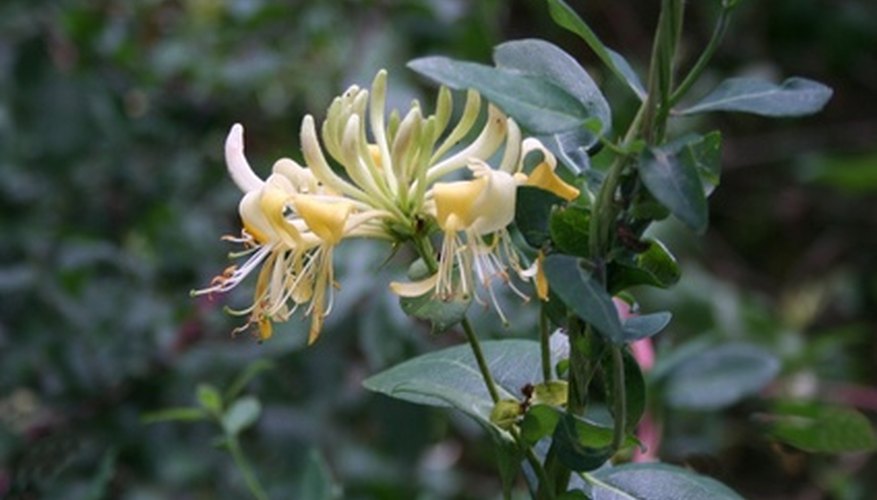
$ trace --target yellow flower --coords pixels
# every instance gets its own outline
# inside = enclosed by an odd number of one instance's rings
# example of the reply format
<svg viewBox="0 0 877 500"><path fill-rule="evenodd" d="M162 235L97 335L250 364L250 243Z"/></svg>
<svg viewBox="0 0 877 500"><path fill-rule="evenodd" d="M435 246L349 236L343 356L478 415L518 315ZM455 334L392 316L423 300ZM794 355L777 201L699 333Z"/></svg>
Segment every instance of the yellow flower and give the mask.
<svg viewBox="0 0 877 500"><path fill-rule="evenodd" d="M259 268L252 305L232 313L248 316L247 324L237 330L255 326L260 340L271 337L273 323L287 320L300 306L311 319L308 342L315 342L334 300L333 252L346 237L366 237L401 242L409 238L424 238L422 221L432 218L444 234L438 272L421 282L391 285L399 295L421 295L431 290L439 297L448 298L459 291L485 304L476 291L484 288L499 311L491 283L500 279L526 300L510 281L510 269L526 280L536 276L538 294L542 296L539 277L523 270L506 228L514 218L516 190L523 183L546 189L570 201L579 193L555 174L556 160L536 139L521 140L521 132L515 122L489 103L483 127L476 135L473 130L483 111L479 93L468 91L460 119L451 127L453 100L449 89L440 89L433 114L426 114L415 100L404 117L397 112L386 113L387 73L380 70L368 90L353 86L332 102L319 129L312 116L304 116L300 130L304 167L287 157L276 161L266 180L255 174L244 154L243 127L237 123L231 129L225 145L225 158L230 177L243 193L239 206L242 225L241 236L224 238L244 247L231 257L244 261L227 269L197 294L223 293L231 290ZM523 171L523 159L536 149L542 153L542 162L527 176ZM465 168L473 174L470 180L446 179ZM486 162L502 149L499 167L493 170ZM330 166L330 158L344 170L338 173Z"/></svg>
<svg viewBox="0 0 877 500"><path fill-rule="evenodd" d="M530 138L520 142L520 132L514 121L509 119L506 147L498 169L493 169L482 160L470 159L469 166L474 178L470 180L435 184L427 195L431 201L436 222L444 233L437 273L423 280L412 283L391 283L391 289L400 296L415 297L432 291L438 299L448 300L459 293L465 297L471 294L479 303L487 303L476 293L479 287L487 291L490 301L504 322L506 318L497 301L492 284L497 280L507 284L514 293L526 300L527 296L516 287L510 277L512 270L523 281L534 280L537 296L542 300L548 300L548 283L541 269L541 255L527 270L522 267L519 254L512 243L506 227L514 220L517 186L524 184L547 190L569 201L578 197L579 191L555 174L556 159L538 140ZM542 162L528 175L523 172L524 159L535 150L542 154Z"/></svg>
<svg viewBox="0 0 877 500"><path fill-rule="evenodd" d="M551 192L559 197L569 201L576 199L580 193L578 189L562 180L555 172L556 166L556 159L539 141L533 138L529 138L524 140L522 147L523 152L522 157L524 157L532 151L540 151L543 156L543 161L532 170L527 179L526 185L540 188Z"/></svg>
<svg viewBox="0 0 877 500"><path fill-rule="evenodd" d="M244 156L242 127L236 124L230 131L226 144L226 160L231 177L244 193L239 206L243 229L240 237L224 237L229 241L243 245L244 250L231 255L235 258L246 258L242 265L229 267L205 289L194 291L194 295L224 293L234 288L260 265L253 301L249 307L231 312L238 315L249 315L248 322L237 331L256 325L259 339L264 340L272 335L272 322L286 321L301 305L307 304L306 314L313 318L308 342L316 340L325 315L331 310L333 295L332 249L346 236L376 236L383 226L375 220L386 214L372 210L368 205L339 196L320 182L310 170L289 159L278 160L273 167L273 173L264 181L255 174Z"/></svg>
<svg viewBox="0 0 877 500"><path fill-rule="evenodd" d="M391 283L391 289L400 296L420 296L432 289L440 300L449 300L459 292L465 297L472 296L480 303L487 304L477 293L477 285L486 290L492 304L505 323L506 319L499 305L492 286L493 281L497 279L509 285L512 290L523 298L528 298L514 286L509 277L508 268L521 271L517 253L513 248L506 227L513 221L517 186L521 178L502 170L493 170L483 162L475 161L469 166L475 176L472 180L435 184L431 190L437 223L444 233L441 250L438 272L425 280L409 284Z"/></svg>
<svg viewBox="0 0 877 500"><path fill-rule="evenodd" d="M315 196L301 195L294 198L295 208L310 230L320 238L320 243L308 257L307 263L302 270L299 278L308 283L313 283L313 295L306 313L311 316L312 320L308 338L309 345L316 341L321 330L324 318L332 309L335 285L332 258L334 248L343 238L346 225L353 207L352 203L344 200L332 201L322 200Z"/></svg>
<svg viewBox="0 0 877 500"><path fill-rule="evenodd" d="M387 119L386 112L387 73L382 70L376 75L370 91L354 85L333 101L318 134L314 119L309 115L304 118L301 127L301 142L306 162L317 179L326 187L387 214L385 220L399 226L413 229L426 213L427 191L439 179L468 165L471 160L487 160L503 145L510 120L494 106L488 105L488 117L482 130L474 140L451 153L472 130L481 112L481 97L475 90L468 93L462 115L456 125L448 131L454 101L449 90L442 87L437 100L435 114L425 115L416 100L403 118L395 110ZM342 166L345 176L335 173L330 166L325 153Z"/></svg>

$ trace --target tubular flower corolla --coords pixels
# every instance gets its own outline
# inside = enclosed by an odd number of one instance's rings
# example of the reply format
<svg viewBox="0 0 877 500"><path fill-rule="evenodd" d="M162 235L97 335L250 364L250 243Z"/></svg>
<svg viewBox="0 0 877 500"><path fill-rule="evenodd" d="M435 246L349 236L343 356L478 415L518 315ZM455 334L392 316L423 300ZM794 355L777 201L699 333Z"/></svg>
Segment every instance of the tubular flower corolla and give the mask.
<svg viewBox="0 0 877 500"><path fill-rule="evenodd" d="M287 158L278 160L265 180L255 174L244 154L243 127L236 123L231 129L225 144L225 158L230 176L243 193L239 206L242 227L240 236L223 238L244 248L230 255L241 262L228 268L195 295L228 292L259 268L252 305L232 313L248 316L247 323L236 330L256 326L260 340L271 337L273 323L287 320L300 307L311 320L308 342L315 342L334 300L333 252L346 237L376 238L396 242L423 236L423 221L433 220L442 233L442 248L437 272L422 282L390 285L400 295L422 295L430 291L444 300L459 292L480 299L476 288L486 288L492 304L497 303L491 284L496 279L508 284L520 296L527 297L510 283L509 268L526 280L534 274L522 268L506 228L514 218L516 188L521 184L534 185L571 201L579 192L555 175L556 160L536 139L521 140L520 128L493 105L487 104L487 118L478 134L471 133L483 109L479 93L469 90L459 121L451 127L452 96L447 88L440 88L434 115L426 115L415 100L404 117L395 111L386 115L387 74L380 70L372 84L371 91L354 86L333 100L319 129L312 115L305 116L299 130L305 166ZM538 149L543 161L527 175L523 170L523 157ZM450 181L445 178L460 171L468 171L471 179ZM497 169L486 163L502 148L502 157ZM340 166L340 172L332 167L330 161ZM472 142L460 143L474 134Z"/></svg>

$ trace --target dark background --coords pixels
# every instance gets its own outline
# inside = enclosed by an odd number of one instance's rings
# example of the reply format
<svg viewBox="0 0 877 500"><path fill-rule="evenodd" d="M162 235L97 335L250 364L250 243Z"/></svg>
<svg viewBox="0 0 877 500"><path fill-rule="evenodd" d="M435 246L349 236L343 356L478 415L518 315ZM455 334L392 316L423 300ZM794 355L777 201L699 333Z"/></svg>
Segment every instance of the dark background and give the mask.
<svg viewBox="0 0 877 500"><path fill-rule="evenodd" d="M435 93L403 65L413 57L439 53L488 63L492 46L508 39L535 37L551 40L576 56L603 86L619 121L632 113L631 99L578 39L553 25L542 1L280 1L250 0L32 1L4 0L0 6L0 493L19 498L243 498L246 490L228 455L210 444L218 429L208 423L142 424L140 415L167 407L193 404L199 382L224 387L247 365L262 358L275 363L246 389L264 403L262 419L242 437L261 479L277 499L297 496L309 450L318 449L348 498L498 498L492 452L475 424L446 412L416 407L364 392L361 379L424 350L461 341L454 332L436 338L404 316L385 288L399 266L376 272L389 249L368 243L339 249L340 300L318 345L304 349L306 323L294 320L263 345L229 335L237 320L221 312L226 300L193 300L187 294L227 266L222 234L237 232L237 192L225 173L221 145L231 123L244 123L249 160L263 175L278 156L300 158L297 141L301 116L312 112L319 119L332 98L353 82L366 85L379 67L390 69L391 104L401 107L418 95L428 104ZM684 282L668 292L641 296L649 304L671 307L677 320L658 340L661 353L694 335L746 339L769 348L784 361L782 376L758 401L746 401L720 413L667 412L662 458L720 478L751 499L873 498L875 462L866 455L809 455L778 444L758 432L750 416L778 394L850 404L872 418L877 410L877 53L877 4L869 0L744 0L715 62L691 95L702 95L726 75L807 76L832 85L836 94L823 113L810 118L778 121L734 114L677 122L672 131L721 129L724 137L723 182L711 200L711 230L701 239L670 223L657 228L686 267ZM628 1L571 2L603 39L641 70L649 53L657 2ZM681 64L687 68L709 37L719 1L689 2ZM534 318L524 313L507 332L489 314L477 317L485 336L526 335ZM245 289L226 301L235 306L247 301Z"/></svg>

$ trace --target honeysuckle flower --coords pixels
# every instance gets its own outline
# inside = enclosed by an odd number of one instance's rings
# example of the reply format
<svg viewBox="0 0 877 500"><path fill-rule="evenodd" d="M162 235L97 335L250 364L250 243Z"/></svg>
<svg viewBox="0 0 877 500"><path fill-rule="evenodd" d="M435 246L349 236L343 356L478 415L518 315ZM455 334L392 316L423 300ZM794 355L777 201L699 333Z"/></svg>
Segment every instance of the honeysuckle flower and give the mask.
<svg viewBox="0 0 877 500"><path fill-rule="evenodd" d="M240 237L224 237L229 241L243 245L244 251L231 254L235 258L247 258L242 265L229 267L205 289L194 291L195 295L227 292L235 287L260 265L253 302L248 308L230 311L238 315L249 315L249 321L237 331L256 325L261 341L272 336L272 323L287 320L299 306L307 304L305 314L312 317L309 344L316 340L325 315L331 310L333 295L332 249L346 236L383 237L383 229L378 220L385 214L359 202L338 195L321 183L310 170L289 159L277 160L272 169L273 173L264 181L255 174L244 156L242 127L236 124L232 128L226 142L226 161L232 179L244 193L239 206L243 229Z"/></svg>
<svg viewBox="0 0 877 500"><path fill-rule="evenodd" d="M472 159L469 164L474 179L447 183L435 183L429 194L437 223L444 233L438 270L434 275L415 283L391 283L391 289L400 296L419 296L432 291L440 300L448 300L459 293L464 297L472 296L481 303L486 303L477 295L476 284L488 292L490 302L505 323L506 319L498 303L492 284L497 280L507 284L514 293L526 300L527 296L518 289L510 278L510 269L523 280L534 278L538 298L547 301L548 287L539 258L529 269L524 269L506 228L514 219L518 185L525 184L548 190L567 200L571 200L578 196L578 190L563 181L555 173L556 159L537 139L520 140L520 131L513 120L508 120L508 142L498 169L493 169L483 161ZM537 150L542 156L542 161L529 176L522 172L524 160L528 154Z"/></svg>
<svg viewBox="0 0 877 500"><path fill-rule="evenodd" d="M384 221L400 227L413 228L425 214L429 188L442 177L466 167L472 160L485 161L496 152L506 139L510 121L496 106L488 105L487 121L475 140L455 152L451 152L472 130L481 112L481 97L475 90L468 92L462 116L454 127L448 131L453 105L452 93L444 87L440 90L434 115L425 115L418 102L414 101L404 118L394 111L387 119L386 112L387 73L380 70L372 84L371 91L353 86L333 101L318 134L314 119L309 115L302 120L301 141L307 165L323 185L337 192L388 214ZM345 177L335 173L330 166L324 151L344 169Z"/></svg>
<svg viewBox="0 0 877 500"><path fill-rule="evenodd" d="M252 305L232 312L249 318L240 330L256 325L260 340L272 336L272 323L286 320L300 307L311 320L308 343L317 340L326 315L331 312L335 287L333 257L335 247L351 236L399 241L425 237L422 221L433 218L444 235L438 273L423 282L392 285L403 296L414 290L433 291L438 297L449 298L458 289L482 302L475 289L486 289L494 306L497 302L491 284L496 279L508 284L519 296L526 298L509 280L510 269L526 280L537 276L523 270L506 228L514 218L516 187L525 183L549 190L568 200L579 193L554 174L556 160L535 138L522 141L520 128L493 105L487 104L487 118L477 135L472 131L483 111L479 93L469 90L461 117L451 126L453 100L449 89L440 89L434 114L426 114L415 100L404 116L395 111L386 115L387 73L380 70L369 90L353 86L333 101L319 130L313 116L304 116L300 130L304 167L288 157L276 161L267 179L257 176L244 155L243 126L233 125L225 145L225 158L230 177L243 193L239 206L242 228L240 236L224 238L245 247L231 256L243 262L228 268L206 288L192 293L205 294L228 292L259 268ZM537 149L543 154L542 162L528 176L522 169L524 156ZM449 182L444 178L466 168L473 178ZM500 149L503 155L496 170L486 163ZM343 172L335 172L329 161L339 164ZM474 134L472 142L460 143Z"/></svg>

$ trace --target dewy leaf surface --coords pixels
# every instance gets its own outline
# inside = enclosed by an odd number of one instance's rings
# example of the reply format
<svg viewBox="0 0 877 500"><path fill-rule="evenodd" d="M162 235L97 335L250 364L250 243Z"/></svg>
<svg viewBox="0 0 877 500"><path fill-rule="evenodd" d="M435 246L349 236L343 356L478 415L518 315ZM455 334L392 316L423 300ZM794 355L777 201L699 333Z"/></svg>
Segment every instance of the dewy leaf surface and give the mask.
<svg viewBox="0 0 877 500"><path fill-rule="evenodd" d="M716 111L744 112L773 117L787 117L808 115L820 111L832 96L832 89L816 81L798 77L791 77L778 85L767 81L751 78L731 78L726 80L699 102L690 107L679 112L684 115Z"/></svg>

